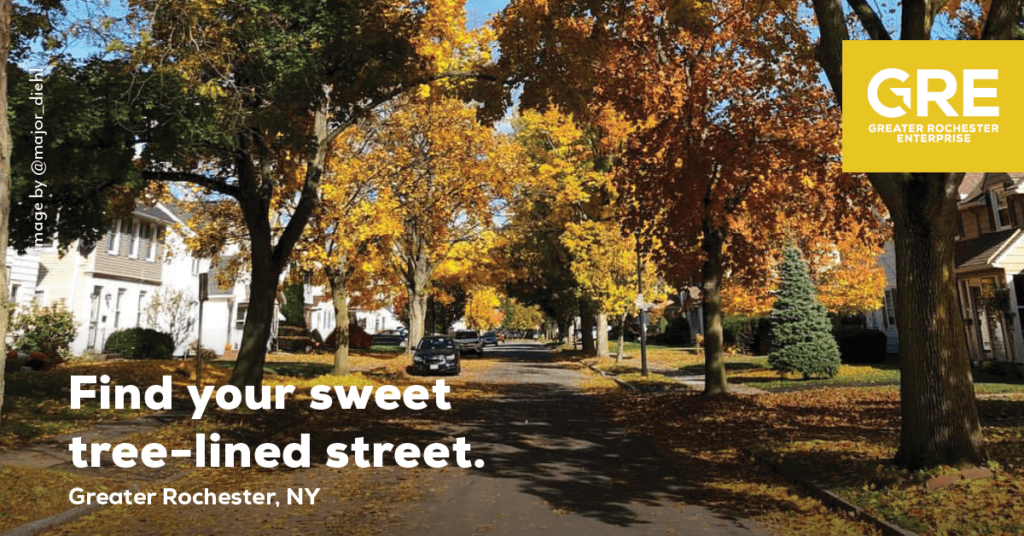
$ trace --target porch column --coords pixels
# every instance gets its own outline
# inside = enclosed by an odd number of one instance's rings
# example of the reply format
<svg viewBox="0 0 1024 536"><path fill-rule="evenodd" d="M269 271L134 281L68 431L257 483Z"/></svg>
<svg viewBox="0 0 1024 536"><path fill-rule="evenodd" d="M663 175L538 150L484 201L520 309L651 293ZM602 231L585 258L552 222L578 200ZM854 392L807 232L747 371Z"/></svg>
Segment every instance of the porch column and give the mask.
<svg viewBox="0 0 1024 536"><path fill-rule="evenodd" d="M1022 325L1020 315L1020 305L1017 300L1016 290L1013 279L1013 274L1005 273L1006 285L1009 296L1010 309L1014 313L1011 324L1013 331L1013 341L1012 345L1014 354L1013 361L1019 363L1024 362L1024 334L1022 334Z"/></svg>

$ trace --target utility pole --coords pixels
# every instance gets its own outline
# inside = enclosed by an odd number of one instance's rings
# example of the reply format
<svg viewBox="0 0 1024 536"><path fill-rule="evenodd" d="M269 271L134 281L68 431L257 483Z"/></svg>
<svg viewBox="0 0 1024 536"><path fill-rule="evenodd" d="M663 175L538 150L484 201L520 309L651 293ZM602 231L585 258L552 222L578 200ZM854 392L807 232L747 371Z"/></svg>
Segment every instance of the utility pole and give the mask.
<svg viewBox="0 0 1024 536"><path fill-rule="evenodd" d="M649 376L646 347L647 341L647 322L646 317L645 302L643 298L643 281L642 276L643 272L640 235L639 230L635 232L636 242L637 270L637 290L636 305L638 310L640 327L641 376L645 377Z"/></svg>

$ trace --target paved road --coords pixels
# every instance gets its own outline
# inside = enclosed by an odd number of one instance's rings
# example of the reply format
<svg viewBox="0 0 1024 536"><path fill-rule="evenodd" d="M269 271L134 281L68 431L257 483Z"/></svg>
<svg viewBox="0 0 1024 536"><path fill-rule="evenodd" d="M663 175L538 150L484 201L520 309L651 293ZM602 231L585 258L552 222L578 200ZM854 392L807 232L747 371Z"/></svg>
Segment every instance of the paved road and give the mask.
<svg viewBox="0 0 1024 536"><path fill-rule="evenodd" d="M385 535L567 534L606 535L637 534L766 535L750 521L729 519L704 507L682 503L681 495L690 484L685 475L673 474L645 442L610 424L600 413L596 403L577 386L584 373L570 364L557 362L550 351L540 344L512 344L488 349L482 358L497 361L497 365L464 380L508 384L501 398L460 412L457 429L446 432L466 436L473 446L473 457L487 460L483 469L449 470L428 474L428 490L415 508L409 508L385 528Z"/></svg>

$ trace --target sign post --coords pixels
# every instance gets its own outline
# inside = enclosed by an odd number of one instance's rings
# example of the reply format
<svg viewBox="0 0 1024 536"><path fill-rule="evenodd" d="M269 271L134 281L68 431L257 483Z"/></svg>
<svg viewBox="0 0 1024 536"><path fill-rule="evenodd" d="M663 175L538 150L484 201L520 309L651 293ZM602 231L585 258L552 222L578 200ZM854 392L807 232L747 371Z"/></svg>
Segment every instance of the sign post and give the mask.
<svg viewBox="0 0 1024 536"><path fill-rule="evenodd" d="M199 298L198 313L198 330L196 346L196 381L197 389L202 392L202 324L204 304L208 297L208 286L209 276L208 272L199 274L199 285L198 294Z"/></svg>

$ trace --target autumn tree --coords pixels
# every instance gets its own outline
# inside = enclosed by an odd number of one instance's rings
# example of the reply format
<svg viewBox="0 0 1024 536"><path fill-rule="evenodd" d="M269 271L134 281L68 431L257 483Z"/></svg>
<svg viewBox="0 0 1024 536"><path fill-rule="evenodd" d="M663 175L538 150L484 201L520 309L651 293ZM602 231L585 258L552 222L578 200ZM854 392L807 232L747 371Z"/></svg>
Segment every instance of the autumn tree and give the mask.
<svg viewBox="0 0 1024 536"><path fill-rule="evenodd" d="M520 303L514 298L506 297L502 299L502 308L503 316L501 326L507 330L522 331L531 329L535 329L544 322L544 316L538 306L526 306Z"/></svg>
<svg viewBox="0 0 1024 536"><path fill-rule="evenodd" d="M810 273L820 300L830 312L843 316L863 315L881 307L886 280L884 270L879 264L883 241L890 235L891 228L878 218L866 223L848 217L839 223L836 231L825 235L814 233L792 237L802 251L806 252ZM723 281L721 293L724 313L757 316L766 315L771 309L779 283L779 265L782 261L774 259L765 263L772 267L756 274L749 271L728 275Z"/></svg>
<svg viewBox="0 0 1024 536"><path fill-rule="evenodd" d="M868 178L889 211L893 223L898 287L896 309L900 340L901 389L901 439L895 459L899 465L914 468L948 464L979 463L986 458L964 334L957 306L955 283L954 242L957 231L958 188L964 173L869 173ZM827 78L837 101L842 103L843 81L842 42L853 36L842 0L812 0L821 40L816 44L816 57ZM931 40L934 23L947 4L947 0L911 0L902 2L897 37L903 40ZM983 22L974 25L973 39L1012 39L1020 7L1020 0L994 0L984 3ZM896 33L887 28L880 14L867 2L847 0L860 29L872 40L891 40Z"/></svg>
<svg viewBox="0 0 1024 536"><path fill-rule="evenodd" d="M827 231L836 218L828 210L855 206L857 211L870 212L870 192L851 178L838 184L838 131L829 118L836 113L815 77L806 36L788 25L788 16L773 5L752 6L736 1L690 5L650 2L600 2L584 0L554 4L526 1L512 2L495 23L504 51L498 68L510 85L523 84L522 98L526 106L545 107L550 100L590 119L609 131L626 133L626 146L615 169L618 187L630 210L629 226L646 234L641 249L656 255L670 281L681 286L695 280L702 282L705 327L706 394L726 391L722 346L720 289L724 275L765 271L766 250L778 250L790 233ZM569 69L573 84L544 74ZM835 202L838 195L865 202Z"/></svg>
<svg viewBox="0 0 1024 536"><path fill-rule="evenodd" d="M843 316L864 315L881 307L886 281L885 273L878 261L883 252L882 240L889 235L887 226L874 226L847 220L832 241L814 246L808 244L801 247L808 253L811 276L817 289L819 299L829 311Z"/></svg>
<svg viewBox="0 0 1024 536"><path fill-rule="evenodd" d="M637 313L635 302L637 294L637 252L633 238L624 235L619 223L615 220L600 222L590 221L569 224L561 238L572 255L570 267L582 292L597 303L597 356L609 358L608 317L619 317L619 325L624 327L627 315ZM640 260L643 273L642 287L647 298L663 298L667 290L663 285L655 263L647 257ZM616 359L621 361L624 329L620 329L620 337Z"/></svg>
<svg viewBox="0 0 1024 536"><path fill-rule="evenodd" d="M477 122L475 107L436 93L411 97L394 108L378 127L373 146L363 157L365 169L376 177L373 193L375 197L395 200L392 215L400 230L390 244L390 256L394 271L400 275L406 290L409 314L409 348L414 347L423 335L427 310L428 286L438 267L449 258L460 244L478 242L494 225L494 218L516 182L517 153L505 136Z"/></svg>
<svg viewBox="0 0 1024 536"><path fill-rule="evenodd" d="M151 110L153 117L146 125L138 125L145 145L140 164L147 180L191 183L234 204L245 227L250 277L250 299L241 348L230 382L235 385L260 384L277 289L282 272L316 205L331 144L339 134L409 88L439 76L436 52L462 13L461 3L442 1L359 0L352 2L312 2L305 0L254 0L228 3L160 0L132 2L131 20L141 30L137 45L131 51L139 87L160 87L161 99L130 103Z"/></svg>
<svg viewBox="0 0 1024 536"><path fill-rule="evenodd" d="M480 288L471 293L466 303L465 310L465 318L467 326L476 330L487 331L501 325L504 315L501 307L502 297L492 288Z"/></svg>
<svg viewBox="0 0 1024 536"><path fill-rule="evenodd" d="M9 287L10 275L6 269L11 205L11 165L12 141L8 113L7 93L8 83L8 72L7 65L11 49L11 32L12 0L0 0L0 251L0 281L5 289ZM6 314L0 314L0 340L6 340L10 317ZM2 406L4 399L5 380L0 373L0 416L2 416ZM9 307L9 294L4 292L0 299L0 310L6 311Z"/></svg>
<svg viewBox="0 0 1024 536"><path fill-rule="evenodd" d="M386 305L394 300L394 290L400 282L388 269L388 243L400 233L400 222L394 217L395 199L373 192L378 171L367 168L369 161L366 157L375 142L376 121L370 118L357 127L350 128L337 137L332 145L320 191L320 201L296 248L293 266L313 275L313 284L327 284L335 312L336 346L332 374L343 375L348 373L349 343L349 312L353 307L374 308Z"/></svg>
<svg viewBox="0 0 1024 536"><path fill-rule="evenodd" d="M595 351L592 332L596 320L606 329L598 328L599 348L607 355L607 314L614 309L613 300L605 301L594 285L582 285L577 276L609 268L618 260L602 256L587 258L588 268L580 264L574 271L575 254L585 252L592 239L584 234L616 227L617 197L609 167L610 152L594 131L590 132L556 107L551 107L542 112L526 110L515 123L517 141L524 148L530 173L528 186L514 208L515 217L506 232L515 238L509 242L518 249L510 257L522 266L511 293L527 303L550 304L545 311L557 321L563 334L568 320L577 315L581 318L583 351ZM609 263L605 268L593 268L602 263ZM533 293L533 300L524 290Z"/></svg>

